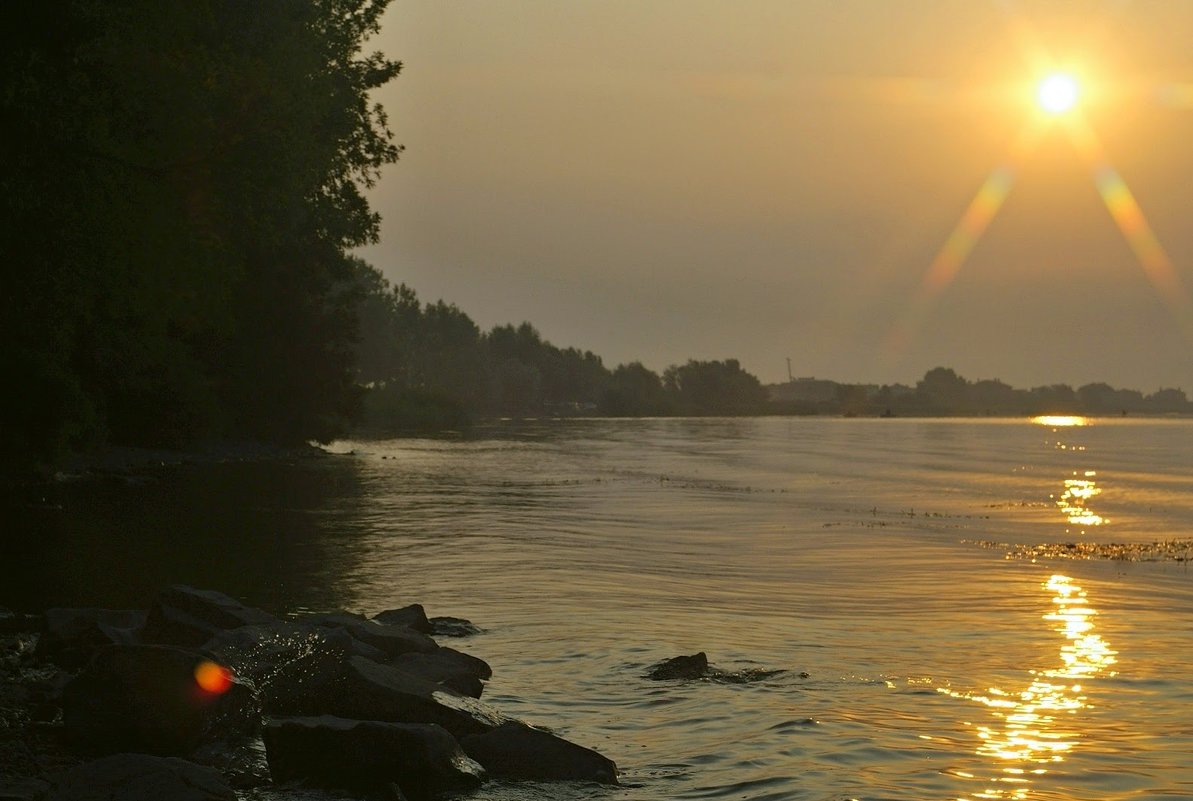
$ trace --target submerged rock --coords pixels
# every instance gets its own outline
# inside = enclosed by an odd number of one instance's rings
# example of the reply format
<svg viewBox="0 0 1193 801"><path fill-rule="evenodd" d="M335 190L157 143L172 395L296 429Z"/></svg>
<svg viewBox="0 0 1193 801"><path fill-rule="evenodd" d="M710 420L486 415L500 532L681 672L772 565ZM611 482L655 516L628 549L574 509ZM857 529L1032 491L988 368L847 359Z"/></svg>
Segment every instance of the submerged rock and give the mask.
<svg viewBox="0 0 1193 801"><path fill-rule="evenodd" d="M786 672L782 669L747 668L735 671L727 671L709 665L706 654L702 652L687 656L680 656L665 660L651 667L645 677L654 680L689 680L702 679L718 683L733 684L743 684L762 680Z"/></svg>
<svg viewBox="0 0 1193 801"><path fill-rule="evenodd" d="M710 672L706 652L699 652L693 655L679 656L665 660L651 667L645 677L654 680L693 679L705 677Z"/></svg>
<svg viewBox="0 0 1193 801"><path fill-rule="evenodd" d="M472 636L484 633L484 630L466 619L448 616L430 617L431 634L438 636L460 638Z"/></svg>
<svg viewBox="0 0 1193 801"><path fill-rule="evenodd" d="M368 793L386 789L392 782L410 799L424 799L445 792L474 789L485 780L484 768L465 755L458 743L446 730L436 725L353 720L328 716L275 719L268 723L263 734L271 773L276 782L300 781L327 788Z"/></svg>
<svg viewBox="0 0 1193 801"><path fill-rule="evenodd" d="M237 801L237 796L216 770L178 759L126 753L107 757L78 766L69 772L50 796L48 801L193 801Z"/></svg>
<svg viewBox="0 0 1193 801"><path fill-rule="evenodd" d="M618 775L615 763L602 755L545 731L517 721L510 721L486 733L464 737L459 741L466 754L481 764L492 776L520 780L547 781L570 780L618 784Z"/></svg>

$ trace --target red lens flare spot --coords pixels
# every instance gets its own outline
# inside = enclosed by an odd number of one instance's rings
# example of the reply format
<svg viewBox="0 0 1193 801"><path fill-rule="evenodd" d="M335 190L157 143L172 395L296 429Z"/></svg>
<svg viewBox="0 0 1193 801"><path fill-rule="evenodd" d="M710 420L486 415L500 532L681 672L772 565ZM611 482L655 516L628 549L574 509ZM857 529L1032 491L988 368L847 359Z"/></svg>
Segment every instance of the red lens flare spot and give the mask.
<svg viewBox="0 0 1193 801"><path fill-rule="evenodd" d="M196 666L194 673L197 684L206 692L214 694L221 694L227 691L232 683L232 675L230 669L211 661L205 661Z"/></svg>

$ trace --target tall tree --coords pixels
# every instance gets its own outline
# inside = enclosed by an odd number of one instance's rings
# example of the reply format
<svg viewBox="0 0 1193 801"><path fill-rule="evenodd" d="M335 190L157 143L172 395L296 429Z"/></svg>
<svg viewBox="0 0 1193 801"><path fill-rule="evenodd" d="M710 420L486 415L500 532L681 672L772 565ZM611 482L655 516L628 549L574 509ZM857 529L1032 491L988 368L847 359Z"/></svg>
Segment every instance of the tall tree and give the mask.
<svg viewBox="0 0 1193 801"><path fill-rule="evenodd" d="M362 195L384 165L399 157L384 114L367 95L397 74L401 64L360 50L377 25L387 0L197 0L165 4L152 0L53 0L4 4L0 12L0 109L7 120L0 185L0 241L7 263L0 292L0 333L6 342L3 373L21 391L6 393L6 457L50 459L63 448L104 440L138 444L183 444L205 436L241 436L282 441L328 438L351 410L356 393L349 360L354 325L350 249L378 238L378 219Z"/></svg>

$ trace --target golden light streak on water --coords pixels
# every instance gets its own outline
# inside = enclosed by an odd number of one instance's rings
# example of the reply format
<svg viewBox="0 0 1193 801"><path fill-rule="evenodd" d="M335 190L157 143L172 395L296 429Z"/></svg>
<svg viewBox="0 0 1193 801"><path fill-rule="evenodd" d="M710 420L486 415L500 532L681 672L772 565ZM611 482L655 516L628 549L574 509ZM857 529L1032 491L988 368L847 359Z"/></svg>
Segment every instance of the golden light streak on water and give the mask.
<svg viewBox="0 0 1193 801"><path fill-rule="evenodd" d="M1032 422L1039 425L1054 427L1083 427L1089 425L1089 419L1083 416L1077 415L1041 415L1032 418Z"/></svg>
<svg viewBox="0 0 1193 801"><path fill-rule="evenodd" d="M1065 575L1054 575L1042 586L1052 593L1051 608L1042 618L1066 639L1060 650L1060 666L1054 669L1029 671L1034 678L1026 689L1015 693L994 687L974 694L939 687L937 691L959 699L978 702L992 710L994 724L973 726L980 741L976 753L991 760L996 772L988 776L974 777L984 785L980 791L960 797L960 801L979 799L1013 799L1020 801L1030 798L1032 783L1048 773L1050 767L1065 760L1067 756L1081 741L1080 711L1091 707L1083 682L1101 675L1114 675L1112 667L1117 661L1117 654L1102 637L1094 632L1096 611L1088 603L1085 591Z"/></svg>
<svg viewBox="0 0 1193 801"><path fill-rule="evenodd" d="M1055 502L1070 523L1085 526L1100 526L1110 521L1088 508L1087 504L1090 499L1100 494L1102 490L1096 483L1096 471L1086 471L1079 477L1066 479L1064 483L1065 490Z"/></svg>

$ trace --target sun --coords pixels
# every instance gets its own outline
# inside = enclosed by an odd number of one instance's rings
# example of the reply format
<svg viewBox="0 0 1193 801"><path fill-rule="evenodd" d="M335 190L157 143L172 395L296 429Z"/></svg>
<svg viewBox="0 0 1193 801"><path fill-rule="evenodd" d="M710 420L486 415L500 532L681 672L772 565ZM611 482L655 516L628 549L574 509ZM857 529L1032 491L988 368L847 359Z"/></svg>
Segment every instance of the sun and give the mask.
<svg viewBox="0 0 1193 801"><path fill-rule="evenodd" d="M1074 107L1079 97L1079 86L1077 81L1071 74L1058 72L1047 75L1038 85L1036 95L1037 103L1047 113L1057 115L1068 111Z"/></svg>

